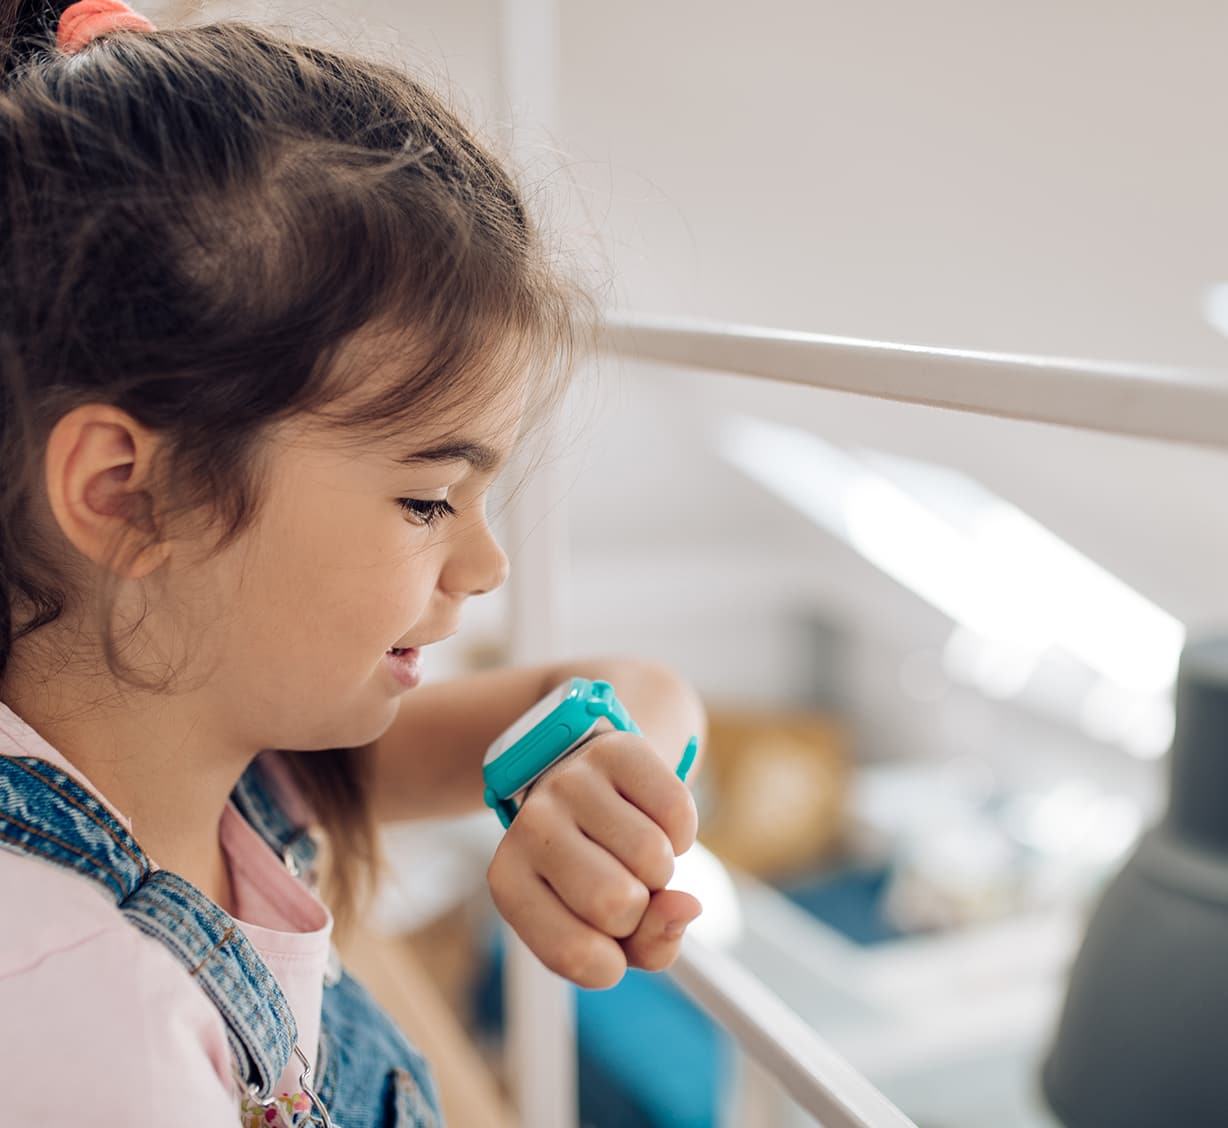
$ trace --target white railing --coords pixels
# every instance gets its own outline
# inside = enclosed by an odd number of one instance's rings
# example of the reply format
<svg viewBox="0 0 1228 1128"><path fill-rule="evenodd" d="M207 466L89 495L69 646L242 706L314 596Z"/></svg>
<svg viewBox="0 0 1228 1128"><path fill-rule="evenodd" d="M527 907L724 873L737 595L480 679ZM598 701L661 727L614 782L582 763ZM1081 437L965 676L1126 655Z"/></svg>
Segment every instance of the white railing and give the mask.
<svg viewBox="0 0 1228 1128"><path fill-rule="evenodd" d="M811 333L677 318L627 315L607 319L602 345L631 358L746 375L915 404L1035 422L1069 425L1097 431L1220 447L1228 447L1228 375L1114 363L896 344Z"/></svg>
<svg viewBox="0 0 1228 1128"><path fill-rule="evenodd" d="M878 1091L775 994L768 989L740 963L689 935L670 973L679 985L729 1033L741 1051L751 1058L825 1128L916 1128L915 1124Z"/></svg>
<svg viewBox="0 0 1228 1128"><path fill-rule="evenodd" d="M545 969L511 931L505 928L506 1073L521 1123L542 1128L576 1128L578 1104L574 1005L569 985ZM511 653L518 663L541 662L562 652L567 637L566 544L557 467L548 463L531 478L512 516L519 560L511 585L512 611ZM511 111L504 139L523 161L532 156L531 148L512 126L513 121L533 122L546 133L556 129L559 118L559 84L561 20L560 0L499 0L497 7L500 80Z"/></svg>
<svg viewBox="0 0 1228 1128"><path fill-rule="evenodd" d="M1110 363L900 345L807 333L659 317L613 316L604 325L600 347L628 358L783 381L917 404L1142 437L1222 447L1228 446L1228 376ZM913 1123L742 966L689 936L671 974L733 1037L742 1052L750 1056L826 1128L906 1128ZM563 983L522 963L511 968L511 1062L521 1070L532 1060L531 1073L519 1072L518 1104L525 1124L540 1128L575 1128L575 1048ZM546 605L566 597L551 573L556 554L539 550L534 554L535 574L513 593L519 622L553 622L560 616ZM563 544L561 509L548 482L525 500L525 520L542 544ZM538 634L533 651L552 643Z"/></svg>

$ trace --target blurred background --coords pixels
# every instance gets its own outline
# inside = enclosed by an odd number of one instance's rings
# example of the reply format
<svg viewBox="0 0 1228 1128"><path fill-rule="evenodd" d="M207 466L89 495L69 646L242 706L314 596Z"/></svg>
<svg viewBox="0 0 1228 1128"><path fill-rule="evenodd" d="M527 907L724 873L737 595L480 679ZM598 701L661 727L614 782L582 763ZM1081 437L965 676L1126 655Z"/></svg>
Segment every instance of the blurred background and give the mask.
<svg viewBox="0 0 1228 1128"><path fill-rule="evenodd" d="M1034 1079L1089 901L1162 805L1176 657L1185 637L1221 631L1227 615L1228 463L1220 452L956 414L602 356L580 370L550 462L563 488L570 655L633 654L670 662L700 689L713 716L707 765L696 785L706 843L734 877L729 912L707 911L715 935L922 1126L1022 1128L1051 1124ZM1228 248L1225 237L1228 7L1203 0L1172 5L908 3L561 2L551 9L554 71L523 43L529 6L483 0L347 2L328 5L212 4L166 9L177 20L247 15L411 65L519 161L535 204L610 308L915 344L1128 361L1228 372ZM582 1111L587 1125L741 1124L807 1122L658 977L580 999ZM398 828L388 838L402 870L380 905L381 928L404 935L480 1048L498 1045L497 955L482 887L494 819ZM508 595L472 603L463 633L425 658L426 677L442 678L507 659ZM682 1054L658 1076L631 1045L655 1029ZM503 538L515 571L525 541L509 521Z"/></svg>

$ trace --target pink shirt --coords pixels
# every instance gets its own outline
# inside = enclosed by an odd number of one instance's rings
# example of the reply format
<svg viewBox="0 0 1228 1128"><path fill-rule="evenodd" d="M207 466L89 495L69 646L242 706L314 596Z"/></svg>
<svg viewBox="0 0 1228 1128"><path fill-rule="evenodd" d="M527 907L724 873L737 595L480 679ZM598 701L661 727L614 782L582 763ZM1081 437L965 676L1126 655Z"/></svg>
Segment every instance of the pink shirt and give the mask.
<svg viewBox="0 0 1228 1128"><path fill-rule="evenodd" d="M83 1123L104 1125L190 1124L197 1128L234 1128L240 1122L240 1102L231 1074L231 1057L222 1017L183 966L161 944L135 929L96 882L46 861L0 849L0 1121L37 1128ZM324 974L329 955L333 919L327 907L289 871L230 802L220 823L220 840L230 866L239 924L278 980L297 1021L300 1048L314 1065L318 1044ZM130 832L132 822L100 795L89 780L9 708L0 702L0 755L31 756L47 761L96 794ZM269 752L291 817L303 818L304 810L274 752ZM298 1093L299 1062L293 1057L276 1092Z"/></svg>

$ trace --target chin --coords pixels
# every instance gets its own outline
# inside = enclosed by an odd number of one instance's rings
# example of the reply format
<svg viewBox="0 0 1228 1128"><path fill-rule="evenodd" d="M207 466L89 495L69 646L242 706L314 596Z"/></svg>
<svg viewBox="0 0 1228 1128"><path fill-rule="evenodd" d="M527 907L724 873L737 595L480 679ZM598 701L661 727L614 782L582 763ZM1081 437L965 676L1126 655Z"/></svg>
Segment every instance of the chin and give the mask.
<svg viewBox="0 0 1228 1128"><path fill-rule="evenodd" d="M326 720L322 720L312 733L303 735L303 739L296 744L281 747L295 747L302 750L312 749L321 750L332 748L357 747L373 742L386 733L395 720L398 710L399 698L373 704L355 705L340 715L336 712Z"/></svg>
<svg viewBox="0 0 1228 1128"><path fill-rule="evenodd" d="M346 742L346 746L357 746L373 742L385 734L395 721L398 714L400 698L392 698L369 712L366 725L354 725L355 737Z"/></svg>

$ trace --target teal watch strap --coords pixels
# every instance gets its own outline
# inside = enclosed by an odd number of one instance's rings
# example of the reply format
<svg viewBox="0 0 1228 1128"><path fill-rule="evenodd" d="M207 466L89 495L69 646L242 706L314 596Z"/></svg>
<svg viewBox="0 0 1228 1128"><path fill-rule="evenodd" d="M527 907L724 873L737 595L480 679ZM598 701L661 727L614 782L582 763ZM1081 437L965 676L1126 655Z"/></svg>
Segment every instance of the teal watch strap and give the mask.
<svg viewBox="0 0 1228 1128"><path fill-rule="evenodd" d="M514 798L556 761L591 738L595 724L604 719L616 730L643 734L608 682L577 678L558 688L562 698L541 720L483 767L485 786L484 799L507 829L519 808ZM679 778L684 779L696 754L698 737L692 736L677 770Z"/></svg>
<svg viewBox="0 0 1228 1128"><path fill-rule="evenodd" d="M617 698L611 685L603 681L590 682L590 694L585 703L586 712L591 716L604 717L610 721L614 728L623 731L629 731L637 735L642 735L640 730L622 703Z"/></svg>

